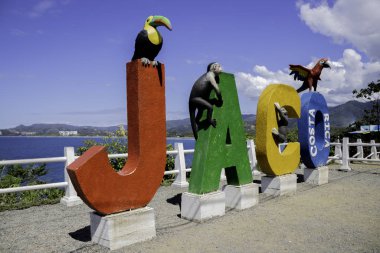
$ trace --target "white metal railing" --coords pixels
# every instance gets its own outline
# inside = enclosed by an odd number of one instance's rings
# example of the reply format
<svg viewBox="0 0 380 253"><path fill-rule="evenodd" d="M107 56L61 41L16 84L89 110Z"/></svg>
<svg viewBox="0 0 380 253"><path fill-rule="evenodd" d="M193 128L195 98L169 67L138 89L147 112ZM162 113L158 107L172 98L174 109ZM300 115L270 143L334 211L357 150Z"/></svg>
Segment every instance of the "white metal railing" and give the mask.
<svg viewBox="0 0 380 253"><path fill-rule="evenodd" d="M38 185L26 186L16 187L1 189L0 193L9 193L25 191L32 190L46 189L51 188L56 188L65 187L69 184L66 182L61 182L57 183L43 184Z"/></svg>
<svg viewBox="0 0 380 253"><path fill-rule="evenodd" d="M8 160L0 161L0 166L21 164L42 163L48 163L65 162L64 171L64 182L53 183L29 186L24 186L0 189L0 194L17 192L40 189L57 188L65 188L65 195L60 202L67 206L72 206L83 203L81 199L77 195L66 169L68 165L72 163L79 156L75 156L74 149L73 147L64 147L64 157L58 157L42 158L30 159ZM187 187L188 183L186 179L186 172L190 172L192 168L187 168L186 165L185 155L194 153L194 149L185 150L182 143L175 143L174 149L166 152L169 155L175 155L175 166L173 170L165 171L164 175L177 174L176 178L172 185L174 187ZM255 150L255 146L253 140L248 140L247 145L248 153L250 161L252 173L257 174L256 165L257 164ZM122 158L127 158L129 154L125 153L126 154L108 154L109 159ZM225 177L222 173L221 180Z"/></svg>
<svg viewBox="0 0 380 253"><path fill-rule="evenodd" d="M33 159L26 159L8 160L0 161L0 166L15 165L20 164L43 163L50 163L65 162L64 176L65 180L64 182L52 183L38 185L26 186L7 188L0 189L0 194L5 193L21 192L23 191L43 189L56 188L65 188L65 196L61 199L61 203L68 206L72 206L83 203L81 199L78 197L76 192L67 173L66 168L69 164L73 162L76 158L73 147L64 147L64 157L37 158Z"/></svg>
<svg viewBox="0 0 380 253"><path fill-rule="evenodd" d="M341 164L342 156L342 145L338 138L337 142L331 142L330 145L334 147L334 156L329 156L328 159L327 164L331 162L332 161L336 162Z"/></svg>
<svg viewBox="0 0 380 253"><path fill-rule="evenodd" d="M371 143L363 143L361 139L359 139L355 142L349 142L349 138L343 138L343 142L341 144L339 141L335 143L331 143L329 144L335 146L334 156L329 157L329 161L337 161L342 165L340 169L344 171L350 171L351 169L349 165L350 161L371 162L380 162L379 155L380 152L377 151L377 147L380 147L380 143L375 143L374 139L369 142ZM371 147L370 155L364 156L364 147ZM350 147L356 147L356 153L350 158Z"/></svg>
<svg viewBox="0 0 380 253"><path fill-rule="evenodd" d="M61 203L70 206L76 205L82 203L82 200L78 197L69 177L66 168L68 165L79 157L75 155L73 147L64 147L64 157L39 158L33 159L8 160L0 161L0 166L5 165L40 163L46 163L65 162L64 171L64 175L65 181L56 183L28 186L16 187L0 189L0 194L25 191L30 190L54 188L65 188L65 196L61 199ZM352 170L349 166L350 161L375 162L380 162L379 153L377 149L380 145L372 140L370 143L363 143L359 138L356 143L349 143L349 138L343 138L342 144L338 141L329 144L334 147L334 156L330 156L328 162L333 161L342 164L340 169L346 171ZM165 171L164 175L176 174L176 177L172 185L174 187L187 187L188 183L186 179L186 172L190 172L191 168L186 167L185 155L194 153L194 149L185 150L182 143L175 143L174 150L167 151L167 155L175 155L175 166L173 170ZM257 163L255 149L255 145L253 140L247 140L247 148L252 172L255 176L260 173L256 167ZM127 158L129 154L125 153L126 154L110 154L107 156L111 159L118 158ZM356 147L357 151L355 155L349 158L349 147ZM371 147L371 153L364 157L363 147ZM224 172L222 174L221 179L225 178Z"/></svg>

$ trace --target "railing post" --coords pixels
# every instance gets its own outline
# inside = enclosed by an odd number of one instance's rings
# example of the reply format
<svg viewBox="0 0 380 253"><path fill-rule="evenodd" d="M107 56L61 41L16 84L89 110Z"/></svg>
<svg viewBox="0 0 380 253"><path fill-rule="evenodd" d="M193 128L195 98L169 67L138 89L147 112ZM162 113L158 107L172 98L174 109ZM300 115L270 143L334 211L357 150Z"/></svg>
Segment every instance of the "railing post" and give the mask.
<svg viewBox="0 0 380 253"><path fill-rule="evenodd" d="M227 180L225 172L225 171L224 167L221 172L221 175L220 180L222 181L226 181Z"/></svg>
<svg viewBox="0 0 380 253"><path fill-rule="evenodd" d="M360 144L362 144L362 140L361 139L357 139L357 153L359 154L357 158L364 158L364 153L363 146Z"/></svg>
<svg viewBox="0 0 380 253"><path fill-rule="evenodd" d="M371 140L370 143L372 144L371 149L371 154L372 152L371 159L379 159L377 153L377 149L375 145L375 143L376 145L375 140Z"/></svg>
<svg viewBox="0 0 380 253"><path fill-rule="evenodd" d="M341 145L339 138L337 141L338 145L335 145L334 152L334 156L338 157L341 159L339 160L334 160L334 162L338 164L342 164L342 143Z"/></svg>
<svg viewBox="0 0 380 253"><path fill-rule="evenodd" d="M249 158L252 174L253 175L259 175L260 173L257 169L257 162L255 149L255 145L253 140L249 139L248 141L247 139L248 153Z"/></svg>
<svg viewBox="0 0 380 253"><path fill-rule="evenodd" d="M349 148L348 144L349 142L349 138L345 137L344 139L343 137L342 150L342 167L341 165L340 170L345 171L351 171L351 169L349 165Z"/></svg>
<svg viewBox="0 0 380 253"><path fill-rule="evenodd" d="M65 147L64 150L64 156L66 157L66 161L64 169L64 176L65 180L68 184L65 189L65 195L62 199L61 197L60 203L66 206L73 206L78 205L83 203L83 202L77 195L77 193L74 188L67 172L67 166L72 163L75 159L74 147Z"/></svg>
<svg viewBox="0 0 380 253"><path fill-rule="evenodd" d="M172 184L173 187L184 188L188 187L190 185L189 184L186 180L186 171L185 156L184 152L183 143L175 143L174 145L174 149L178 152L175 158L175 170L178 170L178 173L176 177L174 182Z"/></svg>

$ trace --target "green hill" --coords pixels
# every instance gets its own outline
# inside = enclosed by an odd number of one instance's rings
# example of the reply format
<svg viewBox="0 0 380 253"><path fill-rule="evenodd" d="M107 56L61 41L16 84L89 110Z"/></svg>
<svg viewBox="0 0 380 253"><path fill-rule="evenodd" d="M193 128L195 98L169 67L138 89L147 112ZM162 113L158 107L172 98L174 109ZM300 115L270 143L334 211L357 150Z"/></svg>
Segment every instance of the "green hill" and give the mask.
<svg viewBox="0 0 380 253"><path fill-rule="evenodd" d="M6 129L2 129L1 131L3 135L21 135L27 133L35 133L35 135L59 135L59 131L78 131L78 135L105 135L116 131L120 126L101 127L85 126L76 126L64 124L34 124L29 126L20 125L14 128ZM350 124L362 118L365 109L370 109L372 106L371 102L363 103L356 101L350 101L334 107L329 107L330 119L331 126L338 128L346 127ZM168 120L166 125L167 127L167 136L192 136L192 132L189 118L176 120ZM251 134L255 132L256 115L252 114L243 114L242 117L246 132ZM297 123L297 119L291 119L289 126L291 128L295 127ZM126 130L128 126L124 126Z"/></svg>

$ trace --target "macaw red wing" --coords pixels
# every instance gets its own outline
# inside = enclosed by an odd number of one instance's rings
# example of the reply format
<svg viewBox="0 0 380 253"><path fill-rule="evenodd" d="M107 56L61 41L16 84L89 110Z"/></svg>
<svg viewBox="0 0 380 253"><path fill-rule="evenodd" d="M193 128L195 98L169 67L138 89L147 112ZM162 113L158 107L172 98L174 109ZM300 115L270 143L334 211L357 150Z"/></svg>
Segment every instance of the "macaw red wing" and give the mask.
<svg viewBox="0 0 380 253"><path fill-rule="evenodd" d="M308 76L311 72L311 70L300 65L295 65L289 64L291 72L290 75L293 75L294 73L294 80L297 80L304 81Z"/></svg>

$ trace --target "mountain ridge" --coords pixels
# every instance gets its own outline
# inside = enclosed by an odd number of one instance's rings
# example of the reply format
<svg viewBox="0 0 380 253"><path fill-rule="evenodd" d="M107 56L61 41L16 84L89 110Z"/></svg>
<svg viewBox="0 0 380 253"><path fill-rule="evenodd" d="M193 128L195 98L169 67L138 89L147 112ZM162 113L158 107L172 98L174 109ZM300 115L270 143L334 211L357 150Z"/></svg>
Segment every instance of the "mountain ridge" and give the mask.
<svg viewBox="0 0 380 253"><path fill-rule="evenodd" d="M59 131L77 131L79 135L106 135L114 132L119 129L119 126L95 127L97 126L78 126L58 123L54 124L42 123L37 123L28 126L22 125L22 124L13 128L5 129L1 129L2 135L59 135ZM364 115L364 110L369 110L372 106L372 102L361 102L352 100L343 104L329 108L331 126L339 128L345 127L359 119ZM186 119L167 120L166 124L168 136L192 136L192 132L189 118L184 118ZM256 114L241 114L246 132L250 132L254 130L256 122ZM296 125L296 120L291 120L289 127L291 128ZM127 124L122 126L127 130Z"/></svg>

